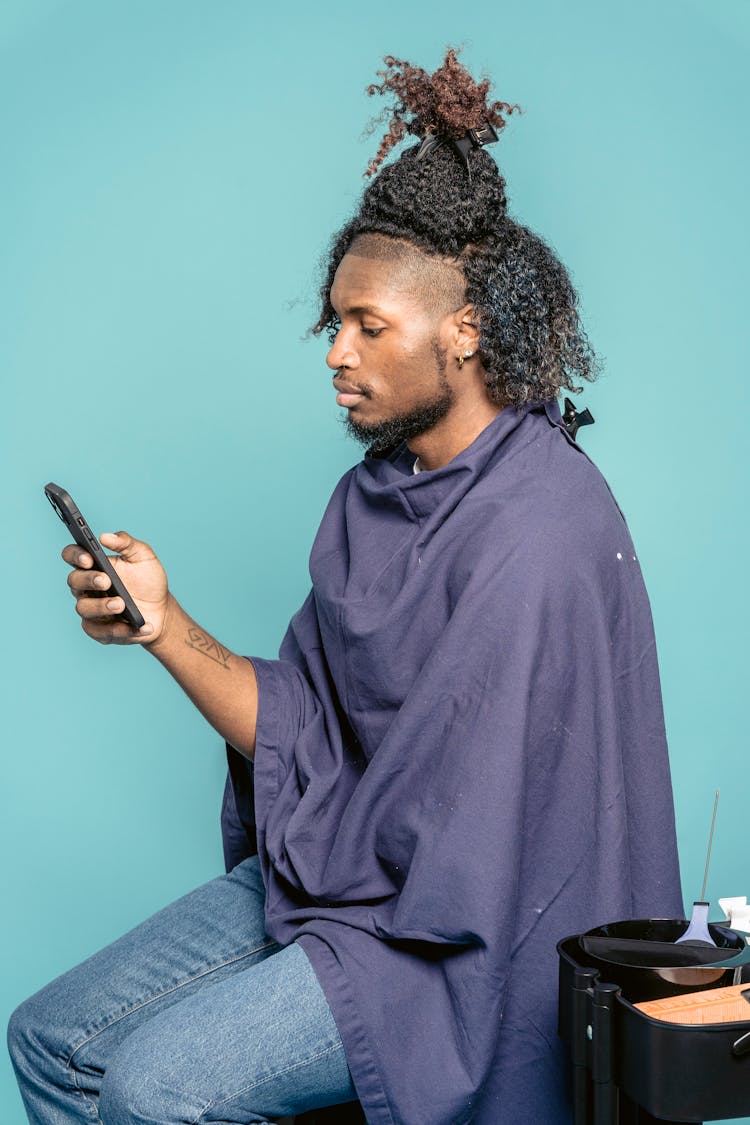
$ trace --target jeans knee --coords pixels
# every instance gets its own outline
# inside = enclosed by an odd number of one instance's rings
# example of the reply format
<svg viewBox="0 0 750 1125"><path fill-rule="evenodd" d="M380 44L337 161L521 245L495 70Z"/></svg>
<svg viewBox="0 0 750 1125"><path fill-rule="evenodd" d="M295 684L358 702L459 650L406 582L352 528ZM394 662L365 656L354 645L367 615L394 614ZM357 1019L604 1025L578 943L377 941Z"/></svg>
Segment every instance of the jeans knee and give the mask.
<svg viewBox="0 0 750 1125"><path fill-rule="evenodd" d="M21 1003L12 1013L8 1021L6 1037L8 1051L16 1072L21 1075L28 1074L31 1070L38 1069L48 1053L45 1049L43 1036L44 1024L40 1020L33 997Z"/></svg>
<svg viewBox="0 0 750 1125"><path fill-rule="evenodd" d="M12 1013L8 1022L7 1031L7 1045L9 1053L14 1062L21 1059L27 1055L36 1039L36 1022L31 1001L27 1000L18 1005Z"/></svg>
<svg viewBox="0 0 750 1125"><path fill-rule="evenodd" d="M206 1103L199 1104L159 1079L159 1072L169 1073L169 1067L161 1067L159 1061L147 1052L139 1052L138 1045L125 1041L110 1059L102 1079L98 1110L103 1125L178 1125L183 1122L197 1120Z"/></svg>

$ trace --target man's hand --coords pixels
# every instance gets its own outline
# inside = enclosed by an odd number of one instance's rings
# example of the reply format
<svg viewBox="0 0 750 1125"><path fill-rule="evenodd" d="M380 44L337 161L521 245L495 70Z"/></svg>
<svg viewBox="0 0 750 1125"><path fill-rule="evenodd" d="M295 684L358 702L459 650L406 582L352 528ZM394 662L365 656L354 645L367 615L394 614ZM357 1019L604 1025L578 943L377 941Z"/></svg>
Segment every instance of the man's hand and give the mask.
<svg viewBox="0 0 750 1125"><path fill-rule="evenodd" d="M185 613L169 591L166 573L149 545L121 531L100 535L100 541L104 547L117 553L109 559L144 618L145 624L137 631L119 616L124 608L123 599L110 593L111 579L95 568L92 556L78 545L70 544L62 550L62 557L72 568L68 581L84 631L102 644L140 644L164 666L219 734L249 760L254 757L258 703L258 688L253 662L238 657L205 632Z"/></svg>
<svg viewBox="0 0 750 1125"><path fill-rule="evenodd" d="M120 616L125 606L121 597L107 593L111 587L111 579L101 571L93 569L94 563L92 556L75 543L63 548L62 557L73 569L66 580L76 600L76 610L81 617L84 633L103 644L152 644L164 634L170 600L166 573L149 545L121 532L101 534L100 541L104 547L118 553L109 559L144 618L145 624L137 631Z"/></svg>

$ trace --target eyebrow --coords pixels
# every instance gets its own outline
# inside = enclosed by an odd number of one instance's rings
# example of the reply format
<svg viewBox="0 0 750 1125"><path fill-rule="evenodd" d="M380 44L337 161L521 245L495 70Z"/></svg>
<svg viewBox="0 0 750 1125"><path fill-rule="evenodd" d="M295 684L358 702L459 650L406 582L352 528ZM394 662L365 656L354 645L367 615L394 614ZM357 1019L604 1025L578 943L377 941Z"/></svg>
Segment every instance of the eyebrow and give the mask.
<svg viewBox="0 0 750 1125"><path fill-rule="evenodd" d="M348 315L364 313L368 313L384 317L385 318L387 314L376 306L368 304L349 306L344 312ZM331 300L331 306L334 310L335 313L336 311Z"/></svg>

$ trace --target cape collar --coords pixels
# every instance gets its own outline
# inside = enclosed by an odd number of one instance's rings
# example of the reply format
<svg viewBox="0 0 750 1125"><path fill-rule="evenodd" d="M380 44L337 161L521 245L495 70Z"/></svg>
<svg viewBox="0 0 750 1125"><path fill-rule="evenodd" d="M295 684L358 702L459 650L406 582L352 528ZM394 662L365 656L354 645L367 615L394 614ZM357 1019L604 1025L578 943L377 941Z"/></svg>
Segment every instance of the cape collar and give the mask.
<svg viewBox="0 0 750 1125"><path fill-rule="evenodd" d="M449 494L456 493L456 500L487 471L501 460L518 444L520 425L529 414L544 415L550 423L565 431L557 400L543 402L528 402L519 407L509 406L498 413L473 441L447 464L436 469L414 473L415 456L405 442L379 455L367 454L354 470L354 479L365 497L380 509L394 507L420 518L436 508Z"/></svg>

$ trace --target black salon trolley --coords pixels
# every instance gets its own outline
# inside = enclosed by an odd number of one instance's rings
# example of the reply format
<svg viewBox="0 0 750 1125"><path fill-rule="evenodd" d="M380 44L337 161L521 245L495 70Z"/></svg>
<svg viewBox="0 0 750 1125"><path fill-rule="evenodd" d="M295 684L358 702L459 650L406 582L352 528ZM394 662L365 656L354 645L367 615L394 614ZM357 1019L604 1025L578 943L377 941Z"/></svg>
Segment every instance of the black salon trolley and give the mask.
<svg viewBox="0 0 750 1125"><path fill-rule="evenodd" d="M750 1115L750 1002L747 1021L721 1024L681 1025L655 1020L634 1006L638 1002L750 980L750 950L743 936L725 926L708 925L718 948L715 952L705 947L691 951L673 943L687 928L686 920L650 919L613 924L559 941L559 1034L567 1046L570 1058L575 1125L643 1125L665 1121L694 1125L709 1120L724 1120ZM646 956L631 956L627 949L637 949L636 941L642 941ZM674 957L681 958L683 967L674 968ZM686 968L684 964L694 956L700 960Z"/></svg>

